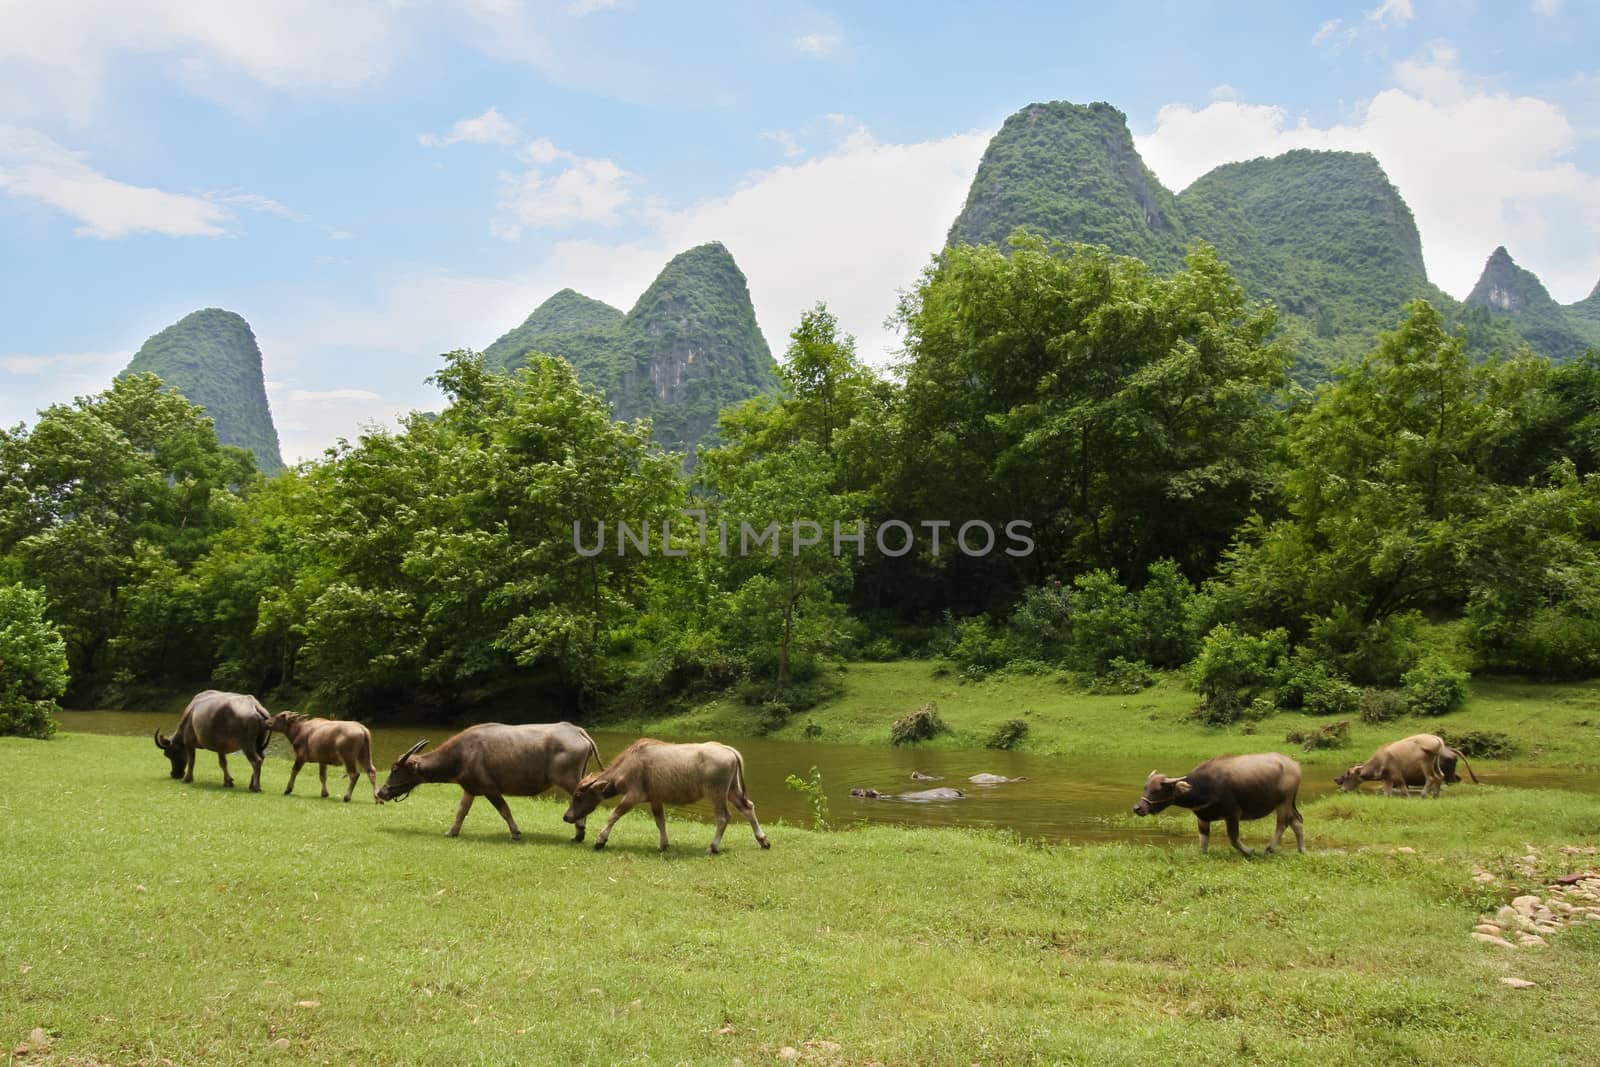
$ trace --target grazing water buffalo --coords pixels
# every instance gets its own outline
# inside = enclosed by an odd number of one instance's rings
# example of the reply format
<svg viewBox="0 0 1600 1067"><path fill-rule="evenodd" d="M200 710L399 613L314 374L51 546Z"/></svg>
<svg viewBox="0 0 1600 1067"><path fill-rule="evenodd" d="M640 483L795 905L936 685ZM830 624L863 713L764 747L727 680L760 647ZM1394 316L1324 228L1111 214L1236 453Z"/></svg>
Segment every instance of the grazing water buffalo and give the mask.
<svg viewBox="0 0 1600 1067"><path fill-rule="evenodd" d="M1154 814L1173 804L1193 811L1198 821L1201 852L1208 850L1211 821L1224 819L1231 844L1245 857L1254 854L1239 842L1239 822L1277 813L1276 829L1265 851L1275 852L1285 828L1292 827L1301 853L1305 852L1302 818L1295 804L1302 770L1296 761L1277 752L1218 757L1201 764L1186 775L1174 779L1153 771L1148 778L1143 796L1132 809L1137 816Z"/></svg>
<svg viewBox="0 0 1600 1067"><path fill-rule="evenodd" d="M228 754L242 751L253 768L249 791L259 792L262 763L270 737L270 714L252 695L207 690L196 695L187 706L173 735L167 739L157 729L153 740L171 762L171 777L192 783L195 759L199 748L217 751L225 788L235 785L226 761Z"/></svg>
<svg viewBox="0 0 1600 1067"><path fill-rule="evenodd" d="M578 785L564 818L579 825L606 798L621 797L593 847L603 849L613 826L621 816L639 804L649 803L660 833L660 850L668 849L664 805L687 805L709 795L716 815L715 833L708 852L719 853L727 822L729 801L748 819L763 850L771 846L756 817L755 808L745 791L742 756L733 747L716 742L673 744L642 738L624 751L602 770L586 776Z"/></svg>
<svg viewBox="0 0 1600 1067"><path fill-rule="evenodd" d="M508 725L493 723L474 725L449 738L432 753L418 754L429 742L420 740L395 761L388 777L375 796L379 803L402 799L421 783L450 782L458 784L464 792L454 822L445 836L456 837L477 796L485 796L505 820L514 841L522 835L504 798L508 796L537 796L554 785L572 794L585 772L590 755L602 762L594 741L583 728L564 722L555 724ZM584 840L585 823L578 819L574 841Z"/></svg>
<svg viewBox="0 0 1600 1067"><path fill-rule="evenodd" d="M1460 781L1454 766L1459 759L1465 765L1475 784L1477 780L1465 758L1451 748L1436 734L1418 734L1381 746L1367 761L1355 765L1335 779L1342 791L1357 790L1364 781L1383 781L1385 796L1407 795L1411 785L1422 785L1422 797L1439 796L1446 781Z"/></svg>
<svg viewBox="0 0 1600 1067"><path fill-rule="evenodd" d="M349 786L343 800L348 803L364 769L372 784L375 801L377 793L376 773L371 758L371 737L366 727L358 722L329 720L324 718L307 718L293 711L283 711L272 717L269 725L287 738L293 750L295 759L284 795L291 795L298 773L307 762L318 763L322 797L328 797L327 775L329 764L343 765L349 777Z"/></svg>

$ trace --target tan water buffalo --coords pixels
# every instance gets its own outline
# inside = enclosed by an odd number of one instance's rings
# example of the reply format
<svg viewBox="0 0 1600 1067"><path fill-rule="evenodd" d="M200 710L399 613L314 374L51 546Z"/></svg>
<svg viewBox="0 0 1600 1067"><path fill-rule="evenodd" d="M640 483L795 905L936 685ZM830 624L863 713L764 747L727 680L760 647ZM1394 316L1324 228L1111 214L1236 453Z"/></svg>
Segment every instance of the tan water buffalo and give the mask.
<svg viewBox="0 0 1600 1067"><path fill-rule="evenodd" d="M1193 811L1198 821L1201 852L1208 850L1211 821L1224 819L1231 845L1246 857L1254 853L1239 842L1239 823L1277 813L1276 829L1265 851L1270 854L1276 851L1285 828L1293 828L1299 852L1304 853L1303 820L1295 804L1301 779L1301 767L1294 759L1276 752L1220 757L1205 762L1182 777L1171 778L1154 771L1150 774L1142 797L1133 808L1134 814L1141 816L1154 814L1173 804Z"/></svg>
<svg viewBox="0 0 1600 1067"><path fill-rule="evenodd" d="M349 786L342 800L349 802L364 770L372 784L375 801L377 793L376 771L371 759L371 737L366 727L358 722L305 717L293 711L283 711L272 717L270 727L286 736L294 753L294 762L284 794L291 795L298 774L307 762L318 763L322 798L328 797L327 775L329 764L344 766L349 778Z"/></svg>
<svg viewBox="0 0 1600 1067"><path fill-rule="evenodd" d="M1459 758L1476 784L1477 778L1464 758L1435 734L1418 734L1382 746L1365 762L1353 766L1334 780L1344 792L1356 790L1366 781L1382 781L1385 796L1408 795L1410 786L1421 784L1423 797L1440 795L1444 783L1454 775L1454 765ZM1448 773L1444 765L1447 757L1450 765Z"/></svg>
<svg viewBox="0 0 1600 1067"><path fill-rule="evenodd" d="M603 849L617 820L637 805L649 803L660 833L660 850L668 849L664 805L687 805L709 796L716 815L716 829L708 852L717 855L728 820L729 801L747 818L763 850L771 846L756 817L755 808L745 791L742 756L732 747L717 742L674 744L642 738L616 757L609 765L579 782L564 818L579 825L604 799L621 796L593 847Z"/></svg>
<svg viewBox="0 0 1600 1067"><path fill-rule="evenodd" d="M454 822L445 836L456 837L477 796L485 796L506 821L513 841L522 835L504 798L508 796L537 796L555 785L572 795L584 774L591 754L597 764L602 762L594 741L584 729L563 721L555 724L508 725L495 723L474 725L449 738L433 752L418 755L429 742L421 740L394 762L389 775L375 796L379 803L402 799L421 783L453 782L464 791ZM577 819L574 841L582 841L585 835L584 821Z"/></svg>
<svg viewBox="0 0 1600 1067"><path fill-rule="evenodd" d="M198 749L217 751L226 787L233 787L234 782L227 764L227 754L241 751L253 768L249 791L259 792L262 763L270 737L270 713L251 695L208 690L196 695L187 706L173 735L169 739L156 730L153 740L171 762L171 777L192 783L194 765Z"/></svg>

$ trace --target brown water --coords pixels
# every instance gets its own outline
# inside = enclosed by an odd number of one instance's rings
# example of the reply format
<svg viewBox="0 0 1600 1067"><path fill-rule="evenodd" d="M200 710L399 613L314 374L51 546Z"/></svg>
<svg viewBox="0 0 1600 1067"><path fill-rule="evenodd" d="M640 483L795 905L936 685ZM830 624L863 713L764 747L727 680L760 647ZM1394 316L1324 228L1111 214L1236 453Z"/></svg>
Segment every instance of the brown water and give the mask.
<svg viewBox="0 0 1600 1067"><path fill-rule="evenodd" d="M812 817L809 799L784 785L788 774L806 776L813 765L820 771L834 826L871 822L916 826L952 826L1010 830L1025 838L1064 842L1193 840L1194 819L1179 811L1139 820L1130 814L1153 763L1147 758L1087 758L979 750L902 748L795 742L745 738L735 742L745 761L748 790L763 820L808 825ZM1600 793L1600 780L1591 773L1479 761L1473 766L1482 782ZM109 711L72 711L58 716L64 731L149 737L156 728L169 733L177 718L167 714ZM380 785L394 759L418 739L439 743L456 731L450 727L371 727ZM1351 761L1345 754L1319 758L1306 756L1301 798L1311 799L1334 791L1333 776ZM923 803L850 797L853 786L897 793L946 786L962 790L962 799ZM279 790L287 780L289 751L284 738L274 734L263 776L265 790ZM442 826L450 821L460 794L452 786L419 788L416 802L438 806ZM608 757L622 750L639 735L594 730L599 750ZM990 787L968 783L968 777L984 772L1027 780ZM151 744L147 754L153 774L166 774L167 763ZM342 769L330 768L330 790L341 796L346 784ZM318 788L315 773L308 767L297 783L297 793ZM197 762L196 775L219 775L213 759ZM912 770L943 777L937 782L912 781ZM473 820L494 819L487 806L474 811ZM710 811L697 806L686 813L708 817ZM1163 768L1176 775L1188 766Z"/></svg>

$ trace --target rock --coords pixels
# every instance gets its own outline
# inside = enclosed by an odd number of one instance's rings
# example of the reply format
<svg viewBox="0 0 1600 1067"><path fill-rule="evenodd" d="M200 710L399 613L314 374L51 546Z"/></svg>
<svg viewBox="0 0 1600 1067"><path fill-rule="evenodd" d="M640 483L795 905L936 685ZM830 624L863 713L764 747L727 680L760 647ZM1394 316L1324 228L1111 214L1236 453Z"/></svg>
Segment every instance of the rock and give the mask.
<svg viewBox="0 0 1600 1067"><path fill-rule="evenodd" d="M1402 846L1394 849L1394 852L1398 854L1416 854L1417 849L1407 846Z"/></svg>
<svg viewBox="0 0 1600 1067"><path fill-rule="evenodd" d="M734 1034L736 1030L730 1023L722 1027L717 1031L719 1035L725 1036Z"/></svg>
<svg viewBox="0 0 1600 1067"><path fill-rule="evenodd" d="M288 1050L291 1046L291 1041L287 1038L279 1038L271 1042L271 1047L280 1050Z"/></svg>
<svg viewBox="0 0 1600 1067"><path fill-rule="evenodd" d="M791 1046L784 1046L778 1051L777 1058L783 1060L796 1060L800 1058L801 1054L799 1050Z"/></svg>
<svg viewBox="0 0 1600 1067"><path fill-rule="evenodd" d="M1535 866L1538 862L1538 856L1530 854L1521 858L1519 862L1523 865L1528 866Z"/></svg>
<svg viewBox="0 0 1600 1067"><path fill-rule="evenodd" d="M1547 907L1539 907L1532 917L1537 921L1549 922L1554 920L1555 916L1553 912Z"/></svg>
<svg viewBox="0 0 1600 1067"><path fill-rule="evenodd" d="M1518 940L1518 944L1523 947L1544 947L1548 944L1545 939L1537 935L1525 934L1519 936Z"/></svg>
<svg viewBox="0 0 1600 1067"><path fill-rule="evenodd" d="M321 1002L317 1000L303 1000L296 1002L295 1007L307 1009L320 1007Z"/></svg>
<svg viewBox="0 0 1600 1067"><path fill-rule="evenodd" d="M1497 937L1503 936L1504 932L1502 927L1492 924L1485 923L1474 926L1474 932L1481 933Z"/></svg>
<svg viewBox="0 0 1600 1067"><path fill-rule="evenodd" d="M1576 910L1572 905L1564 901L1556 900L1552 900L1547 905L1550 910L1558 915L1570 915Z"/></svg>
<svg viewBox="0 0 1600 1067"><path fill-rule="evenodd" d="M1501 937L1478 932L1473 932L1471 936L1475 939L1481 942L1507 948L1514 948L1515 946L1510 942Z"/></svg>
<svg viewBox="0 0 1600 1067"><path fill-rule="evenodd" d="M48 1047L53 1043L53 1039L47 1031L42 1028L36 1027L29 1032L26 1037L27 1042L36 1049Z"/></svg>
<svg viewBox="0 0 1600 1067"><path fill-rule="evenodd" d="M1536 988L1536 983L1524 979L1513 977L1505 976L1498 979L1500 983L1512 989L1523 989Z"/></svg>
<svg viewBox="0 0 1600 1067"><path fill-rule="evenodd" d="M1519 914L1530 917L1535 914L1542 902L1538 896L1532 895L1524 895L1516 898L1511 902L1511 907Z"/></svg>
<svg viewBox="0 0 1600 1067"><path fill-rule="evenodd" d="M1507 904L1498 909L1496 913L1496 920L1502 925L1508 925L1514 923L1519 917L1519 913Z"/></svg>

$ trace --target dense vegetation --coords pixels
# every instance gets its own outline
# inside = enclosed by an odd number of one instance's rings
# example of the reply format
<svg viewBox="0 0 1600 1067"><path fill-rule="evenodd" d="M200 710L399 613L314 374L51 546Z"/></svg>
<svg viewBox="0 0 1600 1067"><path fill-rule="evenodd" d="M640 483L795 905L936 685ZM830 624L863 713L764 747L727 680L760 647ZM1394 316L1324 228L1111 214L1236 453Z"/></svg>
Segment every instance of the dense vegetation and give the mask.
<svg viewBox="0 0 1600 1067"><path fill-rule="evenodd" d="M1107 104L1032 104L1008 119L985 153L962 212L950 230L949 242L1005 246L1016 228L1053 239L1102 245L1167 272L1181 265L1188 242L1199 239L1213 244L1253 299L1274 302L1280 313L1279 326L1295 347L1294 379L1308 385L1326 380L1339 363L1365 353L1409 301L1426 298L1455 327L1467 327L1469 349L1477 356L1518 351L1524 340L1558 363L1600 343L1600 334L1584 305L1557 306L1530 274L1526 276L1541 297L1512 312L1469 297L1466 309L1427 281L1418 233L1410 209L1371 155L1303 150L1217 167L1175 196L1161 185L1140 160L1122 113Z"/></svg>
<svg viewBox="0 0 1600 1067"><path fill-rule="evenodd" d="M220 442L248 449L255 455L257 468L270 476L283 468L278 438L268 405L263 377L261 353L249 324L239 315L215 307L194 312L149 338L139 350L122 375L153 374L201 408L213 419Z"/></svg>
<svg viewBox="0 0 1600 1067"><path fill-rule="evenodd" d="M617 418L628 421L650 418L656 440L668 449L691 451L714 433L719 412L726 406L777 387L772 356L756 322L744 276L724 246L714 241L674 256L625 316L611 306L565 289L537 308L521 326L498 339L484 353L487 367L514 371L534 350L560 356L574 365L582 382L607 397Z"/></svg>
<svg viewBox="0 0 1600 1067"><path fill-rule="evenodd" d="M1600 306L1600 288L1585 301L1569 306L1558 305L1533 273L1517 265L1503 246L1492 254L1474 288L1464 303L1482 316L1509 324L1537 350L1558 361L1573 358L1593 347L1600 347L1600 316L1594 313Z"/></svg>
<svg viewBox="0 0 1600 1067"><path fill-rule="evenodd" d="M260 480L243 451L219 445L205 415L146 375L125 378L101 396L46 410L32 429L0 434L0 580L39 590L68 649L75 701L128 702L146 687L284 688L372 716L463 711L537 693L623 715L706 691L731 691L758 730L773 730L832 691L841 657L936 656L967 680L1001 671L1077 671L1107 692L1137 692L1156 670L1187 667L1206 723L1257 719L1281 707L1381 718L1453 707L1467 668L1570 678L1600 674L1600 357L1557 366L1530 354L1476 364L1436 309L1417 301L1377 345L1311 395L1288 384L1293 344L1204 244L1171 274L1096 248L1020 239L1010 248L955 246L935 260L898 309L908 356L895 380L875 374L823 306L806 313L791 336L778 390L728 407L692 474L656 445L645 422L620 423L566 362L537 352L505 375L471 352L452 353L435 379L449 401L443 412L365 435L273 480ZM659 319L663 308L680 297L652 288L635 313ZM1429 634L1444 619L1458 640L1442 649Z"/></svg>

